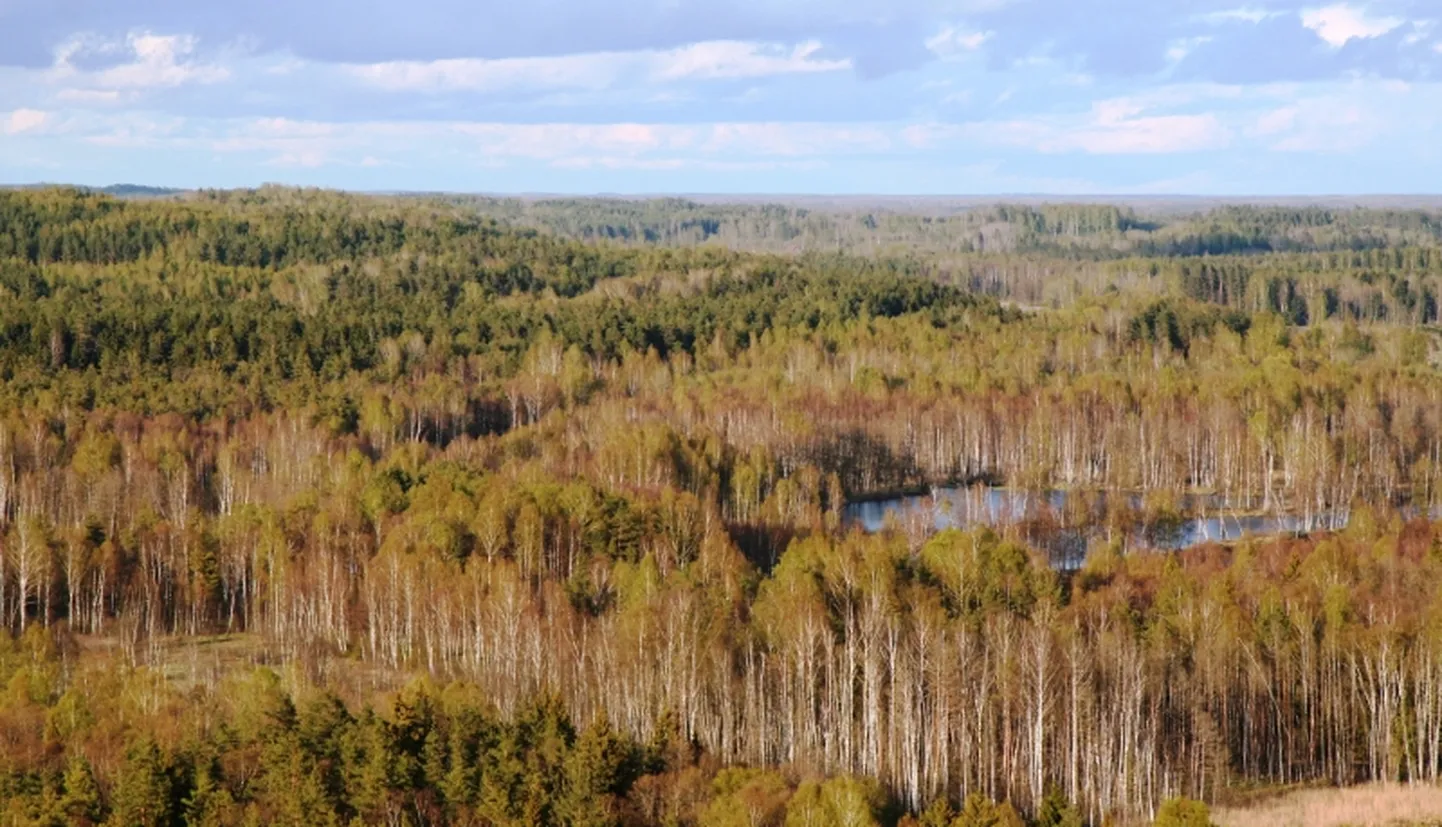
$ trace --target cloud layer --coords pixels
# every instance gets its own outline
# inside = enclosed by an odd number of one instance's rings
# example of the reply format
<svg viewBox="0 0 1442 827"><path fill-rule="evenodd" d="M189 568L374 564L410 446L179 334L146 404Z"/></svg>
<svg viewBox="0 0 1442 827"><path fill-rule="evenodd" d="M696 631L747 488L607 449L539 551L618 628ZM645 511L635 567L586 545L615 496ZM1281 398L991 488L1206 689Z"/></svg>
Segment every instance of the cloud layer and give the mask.
<svg viewBox="0 0 1442 827"><path fill-rule="evenodd" d="M562 191L816 191L820 192L1153 191L1174 186L1201 192L1442 191L1442 10L1429 0L1322 3L1291 0L1078 3L1073 0L747 0L725 5L681 0L621 0L604 6L564 0L502 5L451 0L222 4L153 0L14 0L0 6L0 26L13 34L0 47L0 180L235 185L271 180L361 188Z"/></svg>
<svg viewBox="0 0 1442 827"><path fill-rule="evenodd" d="M463 91L488 92L510 89L603 89L627 79L643 82L661 83L700 80L756 78L789 74L840 71L852 68L849 59L818 59L821 43L811 40L789 48L743 41L707 41L665 51L607 52L557 56L495 59L464 58L423 61L396 61L346 65L346 70L362 81L388 91L433 93Z"/></svg>

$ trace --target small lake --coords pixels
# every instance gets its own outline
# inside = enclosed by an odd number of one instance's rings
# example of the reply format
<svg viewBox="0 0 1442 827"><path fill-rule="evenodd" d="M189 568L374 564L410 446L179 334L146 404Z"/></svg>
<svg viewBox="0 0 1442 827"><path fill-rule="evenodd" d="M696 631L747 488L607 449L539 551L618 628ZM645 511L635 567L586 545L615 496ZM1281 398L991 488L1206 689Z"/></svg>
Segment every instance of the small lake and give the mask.
<svg viewBox="0 0 1442 827"><path fill-rule="evenodd" d="M1057 566L1079 567L1092 540L1109 537L1107 522L1109 498L1125 497L1124 506L1136 517L1126 539L1131 547L1178 550L1213 542L1231 542L1250 536L1292 535L1345 528L1351 516L1346 509L1311 513L1262 513L1259 503L1213 495L1186 495L1177 502L1178 518L1151 524L1141 520L1143 500L1140 495L1059 491L1032 492L1000 488L937 488L931 496L911 496L851 503L844 511L844 520L869 532L880 531L889 523L912 530L931 531L949 528L1023 526L1031 529L1032 541L1050 552ZM1442 519L1442 508L1432 508L1430 516ZM1409 508L1407 516L1415 516L1418 510Z"/></svg>

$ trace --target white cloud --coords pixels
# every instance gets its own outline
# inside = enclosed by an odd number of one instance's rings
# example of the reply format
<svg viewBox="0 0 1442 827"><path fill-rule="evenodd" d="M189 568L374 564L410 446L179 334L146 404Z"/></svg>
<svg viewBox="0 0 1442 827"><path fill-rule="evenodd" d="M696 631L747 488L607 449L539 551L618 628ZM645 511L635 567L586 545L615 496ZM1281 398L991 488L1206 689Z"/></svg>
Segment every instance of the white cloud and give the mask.
<svg viewBox="0 0 1442 827"><path fill-rule="evenodd" d="M336 123L279 119L217 121L190 131L190 136L173 135L159 144L187 149L204 149L221 154L260 154L268 157L267 164L300 167L335 165L367 167L383 163L376 159L401 157L423 143L431 154L474 165L495 166L518 160L545 163L558 168L663 169L681 166L714 170L776 168L796 169L825 163L822 159L885 150L894 145L895 128L862 124L756 123L655 124L651 123L584 124L568 123L517 124L448 121ZM118 140L113 133L103 140Z"/></svg>
<svg viewBox="0 0 1442 827"><path fill-rule="evenodd" d="M451 131L473 138L485 154L542 159L597 155L638 157L657 152L691 151L708 155L753 155L794 157L879 150L891 145L886 129L864 125L775 122L767 123L655 124L455 124Z"/></svg>
<svg viewBox="0 0 1442 827"><path fill-rule="evenodd" d="M769 123L712 124L699 148L709 152L726 152L789 156L814 156L826 154L881 151L889 147L891 140L886 130L880 127L851 124Z"/></svg>
<svg viewBox="0 0 1442 827"><path fill-rule="evenodd" d="M347 128L339 125L314 121L299 121L283 118L262 118L227 124L222 135L204 142L211 151L223 153L265 153L273 155L267 163L272 165L314 168L333 162L337 154L356 142L354 134L347 134Z"/></svg>
<svg viewBox="0 0 1442 827"><path fill-rule="evenodd" d="M642 159L627 157L603 156L575 156L556 159L550 163L551 167L559 169L584 170L601 168L615 170L620 169L654 171L684 168L686 162L676 158Z"/></svg>
<svg viewBox="0 0 1442 827"><path fill-rule="evenodd" d="M54 62L48 74L50 82L65 84L57 96L68 101L92 103L117 102L125 94L134 94L148 90L179 87L184 85L218 83L231 77L229 70L221 66L193 61L198 39L188 35L158 35L148 31L130 34L123 43L86 36L75 36L56 49ZM124 54L129 60L97 71L87 71L76 67L76 59L82 57L104 57Z"/></svg>
<svg viewBox="0 0 1442 827"><path fill-rule="evenodd" d="M900 133L901 140L908 146L914 149L923 150L931 149L943 142L965 137L968 131L968 127L960 125L940 124L913 124L902 129Z"/></svg>
<svg viewBox="0 0 1442 827"><path fill-rule="evenodd" d="M704 122L506 123L453 120L310 120L282 118L173 118L149 109L72 110L0 112L0 134L42 131L76 147L84 143L165 153L216 155L230 165L350 168L398 164L418 168L429 164L474 171L482 167L537 167L602 170L780 170L849 165L875 158L936 160L1001 147L1046 154L1129 155L1206 152L1242 143L1247 151L1337 152L1381 143L1381 136L1434 135L1436 119L1408 113L1442 110L1426 103L1442 93L1442 85L1360 80L1342 88L1334 84L1247 86L1211 84L1169 84L1130 96L1105 99L1068 113L1008 116L968 123L852 122Z"/></svg>
<svg viewBox="0 0 1442 827"><path fill-rule="evenodd" d="M942 59L955 59L963 55L977 50L995 35L992 31L972 31L948 25L935 35L925 41L926 48Z"/></svg>
<svg viewBox="0 0 1442 827"><path fill-rule="evenodd" d="M366 83L385 90L421 92L468 91L488 92L511 88L603 88L610 85L624 68L624 62L618 52L543 58L481 59L449 59L430 61L400 61L348 66L345 70Z"/></svg>
<svg viewBox="0 0 1442 827"><path fill-rule="evenodd" d="M108 104L115 103L121 100L121 93L116 90L66 88L57 92L57 98L70 103L91 104Z"/></svg>
<svg viewBox="0 0 1442 827"><path fill-rule="evenodd" d="M286 56L276 61L265 68L264 72L269 75L280 76L289 75L301 70L307 68L308 64L304 61L290 56Z"/></svg>
<svg viewBox="0 0 1442 827"><path fill-rule="evenodd" d="M47 112L31 109L19 109L12 112L2 120L0 120L0 132L9 135L15 135L39 131L47 126L52 120L51 115Z"/></svg>
<svg viewBox="0 0 1442 827"><path fill-rule="evenodd" d="M1276 135L1290 130L1296 122L1301 111L1299 106L1291 105L1276 109L1266 113L1257 119L1254 129L1255 134L1266 136Z"/></svg>
<svg viewBox="0 0 1442 827"><path fill-rule="evenodd" d="M1213 41L1213 36L1199 36L1176 40L1171 43L1167 52L1167 59L1174 63L1180 62L1199 47Z"/></svg>
<svg viewBox="0 0 1442 827"><path fill-rule="evenodd" d="M1281 16L1283 12L1269 10L1253 7L1241 7L1237 8L1204 14L1197 18L1208 23L1217 24L1231 22L1243 22L1255 24L1274 17Z"/></svg>
<svg viewBox="0 0 1442 827"><path fill-rule="evenodd" d="M189 83L213 83L226 79L229 74L224 68L188 62L186 58L194 51L196 40L191 36L159 36L147 33L142 35L132 35L128 41L136 60L98 73L97 80L101 87L121 89L134 88L173 87Z"/></svg>
<svg viewBox="0 0 1442 827"><path fill-rule="evenodd" d="M1043 117L996 122L981 122L952 127L920 127L908 131L907 138L914 146L930 146L941 140L960 138L1026 148L1045 153L1081 152L1094 155L1169 154L1223 149L1232 143L1232 132L1215 113L1147 115L1152 103L1139 98L1120 98L1096 102L1086 117Z"/></svg>
<svg viewBox="0 0 1442 827"><path fill-rule="evenodd" d="M487 155L543 159L553 159L586 151L613 154L639 155L651 151L691 147L696 141L696 130L689 126L640 124L563 124L460 123L433 126L470 138L478 149Z"/></svg>
<svg viewBox="0 0 1442 827"><path fill-rule="evenodd" d="M1063 152L1079 150L1091 154L1158 154L1192 152L1225 148L1230 142L1230 132L1213 113L1196 115L1177 115L1121 118L1099 122L1082 129L1045 137L1035 145L1043 152Z"/></svg>
<svg viewBox="0 0 1442 827"><path fill-rule="evenodd" d="M250 132L264 137L279 138L314 138L334 135L337 130L336 125L318 121L300 121L283 118L261 118L250 122Z"/></svg>
<svg viewBox="0 0 1442 827"><path fill-rule="evenodd" d="M157 116L141 113L121 113L116 115L90 116L75 116L65 124L66 133L77 135L86 142L97 146L134 148L179 148L194 144L194 139L184 137L191 124L183 118Z"/></svg>
<svg viewBox="0 0 1442 827"><path fill-rule="evenodd" d="M280 155L265 162L267 166L298 167L313 169L328 165L334 161L326 152L318 151L303 151L294 153L287 153Z"/></svg>
<svg viewBox="0 0 1442 827"><path fill-rule="evenodd" d="M1436 21L1430 20L1412 20L1408 32L1403 38L1403 43L1410 46L1427 41L1436 27Z"/></svg>
<svg viewBox="0 0 1442 827"><path fill-rule="evenodd" d="M1395 17L1370 17L1367 10L1344 4L1335 4L1324 8L1308 9L1301 12L1303 26L1314 31L1317 36L1334 48L1339 48L1354 39L1368 39L1381 36L1401 26L1406 21Z"/></svg>
<svg viewBox="0 0 1442 827"><path fill-rule="evenodd" d="M1396 113L1404 110L1412 100L1408 90L1388 83L1360 86L1299 99L1294 102L1261 114L1248 132L1274 151L1336 153L1357 150L1373 142L1395 125Z"/></svg>
<svg viewBox="0 0 1442 827"><path fill-rule="evenodd" d="M450 91L492 92L510 89L600 89L612 86L627 76L654 83L698 79L751 78L776 75L840 71L851 67L849 59L820 59L821 43L809 41L787 48L771 44L737 41L708 41L664 51L602 52L559 56L494 59L467 58L430 61L398 61L347 66L345 71L367 83L389 91L441 92Z"/></svg>
<svg viewBox="0 0 1442 827"><path fill-rule="evenodd" d="M1270 146L1274 150L1288 152L1320 152L1335 153L1355 150L1368 144L1375 137L1377 129L1367 124L1364 111L1355 105L1322 113L1308 113L1304 124L1289 124L1288 133Z"/></svg>
<svg viewBox="0 0 1442 827"><path fill-rule="evenodd" d="M1083 152L1091 154L1158 154L1221 150L1232 146L1239 137L1258 139L1273 148L1318 148L1324 143L1319 138L1298 139L1296 131L1331 111L1330 126L1310 129L1308 133L1325 133L1328 127L1348 132L1331 140L1335 145L1365 132L1354 113L1356 101L1347 96L1299 100L1305 89L1294 84L1269 84L1250 86L1215 84L1179 84L1160 87L1132 96L1096 101L1086 118L1034 118L987 125L993 139L1046 152ZM1385 82L1367 85L1368 94L1406 95L1405 85Z"/></svg>
<svg viewBox="0 0 1442 827"><path fill-rule="evenodd" d="M788 52L767 45L737 41L709 41L657 54L653 60L652 77L659 80L745 78L784 74L826 72L850 69L851 63L848 59L835 60L815 59L822 46L818 41L808 41L797 45Z"/></svg>
<svg viewBox="0 0 1442 827"><path fill-rule="evenodd" d="M722 161L699 158L682 158L674 157L651 159L642 159L608 156L576 156L557 159L549 164L555 169L579 170L605 169L612 170L666 171L689 169L724 172L788 170L812 170L824 168L826 163L816 160L792 161Z"/></svg>

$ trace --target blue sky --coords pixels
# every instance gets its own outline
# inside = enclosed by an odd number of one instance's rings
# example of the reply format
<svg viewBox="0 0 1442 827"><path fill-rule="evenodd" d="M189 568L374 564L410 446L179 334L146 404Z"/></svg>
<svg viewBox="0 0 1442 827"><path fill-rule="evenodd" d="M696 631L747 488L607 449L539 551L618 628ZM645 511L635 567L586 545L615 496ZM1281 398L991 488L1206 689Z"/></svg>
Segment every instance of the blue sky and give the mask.
<svg viewBox="0 0 1442 827"><path fill-rule="evenodd" d="M1442 192L1442 0L1347 2L1272 0L665 0L388 0L0 0L0 181L231 187L271 182L363 189L516 192L1319 194Z"/></svg>

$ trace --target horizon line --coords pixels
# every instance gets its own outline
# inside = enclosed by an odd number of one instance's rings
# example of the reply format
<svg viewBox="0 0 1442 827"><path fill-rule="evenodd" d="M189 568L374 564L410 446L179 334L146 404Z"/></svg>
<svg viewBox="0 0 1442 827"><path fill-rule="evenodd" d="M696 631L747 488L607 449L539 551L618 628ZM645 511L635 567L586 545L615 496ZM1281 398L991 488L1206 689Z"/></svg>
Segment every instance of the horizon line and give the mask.
<svg viewBox="0 0 1442 827"><path fill-rule="evenodd" d="M255 191L267 188L329 192L366 196L465 196L501 199L592 199L603 200L720 199L736 201L762 201L768 199L966 201L997 199L1026 199L1152 201L1180 200L1187 201L1314 201L1377 200L1436 200L1442 206L1442 192L1289 193L1275 194L1237 192L1221 194L1177 192L1168 193L1084 192L1071 193L1042 191L926 193L830 192L641 191L637 192L544 190L452 190L421 188L366 189L273 182L232 186L215 185L177 186L131 182L96 184L60 181L0 182L2 190L69 188L100 191L124 189L151 190L168 195L212 191L228 192Z"/></svg>

